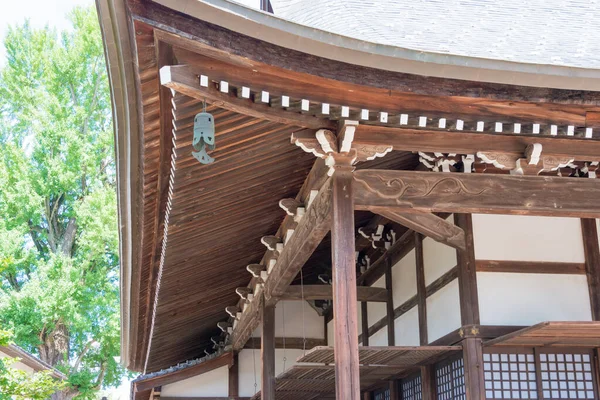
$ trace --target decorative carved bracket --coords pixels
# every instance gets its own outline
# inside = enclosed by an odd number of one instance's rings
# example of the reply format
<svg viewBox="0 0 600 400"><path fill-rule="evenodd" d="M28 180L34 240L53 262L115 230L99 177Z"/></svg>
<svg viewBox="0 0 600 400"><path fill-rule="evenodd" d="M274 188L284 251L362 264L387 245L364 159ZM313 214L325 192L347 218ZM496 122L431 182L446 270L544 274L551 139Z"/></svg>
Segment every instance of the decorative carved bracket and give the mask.
<svg viewBox="0 0 600 400"><path fill-rule="evenodd" d="M325 160L330 169L328 174L331 176L337 167L342 166L351 166L359 162L370 160L383 156L392 151L393 146L373 145L364 144L354 145L354 138L355 132L358 126L358 121L349 120L345 120L340 123L337 137L331 130L325 129L319 129L314 134L310 131L305 130L298 132L292 134L291 141L305 151Z"/></svg>
<svg viewBox="0 0 600 400"><path fill-rule="evenodd" d="M551 154L543 154L542 144L534 143L526 147L522 155L517 153L480 151L473 155L463 155L440 153L429 153L419 152L421 163L432 171L440 172L473 172L471 171L482 172L486 171L485 165L493 165L496 169L504 170L516 175L538 175L543 172L551 172L556 171L558 175L575 176L588 176L595 179L599 161L586 161L576 162L573 157Z"/></svg>

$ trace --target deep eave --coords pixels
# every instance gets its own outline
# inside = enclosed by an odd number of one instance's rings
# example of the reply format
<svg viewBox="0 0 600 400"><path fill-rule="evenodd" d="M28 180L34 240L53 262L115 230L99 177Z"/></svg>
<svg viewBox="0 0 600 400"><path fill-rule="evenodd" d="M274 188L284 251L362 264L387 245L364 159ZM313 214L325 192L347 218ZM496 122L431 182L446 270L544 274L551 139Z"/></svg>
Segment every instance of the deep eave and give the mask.
<svg viewBox="0 0 600 400"><path fill-rule="evenodd" d="M171 161L171 121L165 118L176 111L171 107L178 101L186 107L199 107L200 102L177 95L171 104L170 90L159 84L158 69L175 61L205 67L211 79L232 78L275 93L289 90L299 95L310 92L311 100L349 105L354 108L375 107L405 109L417 116L428 112L437 117L451 115L474 119L557 123L582 128L600 121L589 116L599 115L600 93L580 89L600 89L598 71L501 62L428 54L425 62L410 50L385 48L307 28L225 1L167 3L179 11L148 1L97 0L111 83L115 122L121 247L122 360L130 369L143 370L150 355L148 348L153 326L150 321L156 299L158 265L161 261L162 235ZM151 364L149 372L200 354L208 337L179 351L193 353L186 357L169 358L170 348L163 342L164 360ZM285 187L293 177L291 163L272 186L294 194L302 180ZM249 124L258 123L245 116L217 109L226 118L237 119ZM302 152L297 154L303 165L294 172L308 173L311 162ZM200 169L186 160L181 160L193 179ZM263 122L273 131L293 129L293 125L279 125ZM260 248L247 244L247 258L255 257ZM401 154L396 159L406 168L415 163ZM251 242L274 232L252 232ZM282 147L279 156L285 161L289 150ZM265 195L263 209L272 212ZM266 138L258 142L266 150ZM273 227L281 219L280 215L273 219ZM210 186L222 181L213 179ZM199 224L196 229L210 228ZM259 175L257 168L251 178Z"/></svg>

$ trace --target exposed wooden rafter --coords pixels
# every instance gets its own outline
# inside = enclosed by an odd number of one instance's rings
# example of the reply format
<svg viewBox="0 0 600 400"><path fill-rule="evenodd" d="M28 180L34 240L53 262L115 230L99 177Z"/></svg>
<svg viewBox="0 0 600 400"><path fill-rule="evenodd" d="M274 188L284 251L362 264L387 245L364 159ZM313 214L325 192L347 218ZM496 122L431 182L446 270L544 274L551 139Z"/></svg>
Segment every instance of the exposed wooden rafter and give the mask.
<svg viewBox="0 0 600 400"><path fill-rule="evenodd" d="M188 66L178 65L176 66L165 66L160 69L160 80L162 85L193 98L209 102L216 106L238 113L279 123L311 129L328 128L335 128L335 122L295 112L270 108L268 104L262 104L253 102L249 99L240 98L231 94L224 84L218 88L215 83L209 81L207 76L206 81L192 72Z"/></svg>
<svg viewBox="0 0 600 400"><path fill-rule="evenodd" d="M600 206L597 201L600 194L600 182L594 179L503 175L423 172L409 171L361 170L354 173L356 183L354 192L356 209L369 210L373 208L387 207L403 212L441 212L464 213L483 213L600 218Z"/></svg>

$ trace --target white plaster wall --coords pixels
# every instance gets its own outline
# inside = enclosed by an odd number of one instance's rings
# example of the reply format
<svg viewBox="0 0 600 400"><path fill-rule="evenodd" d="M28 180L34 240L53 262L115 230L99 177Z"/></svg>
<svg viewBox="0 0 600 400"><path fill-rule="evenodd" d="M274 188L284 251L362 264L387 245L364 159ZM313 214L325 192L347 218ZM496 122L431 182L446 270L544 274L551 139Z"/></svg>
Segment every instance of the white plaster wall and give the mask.
<svg viewBox="0 0 600 400"><path fill-rule="evenodd" d="M334 334L333 329L334 331L334 327L333 325L334 321L333 319L327 323L327 345L330 346L334 346Z"/></svg>
<svg viewBox="0 0 600 400"><path fill-rule="evenodd" d="M255 392L261 389L261 360L260 349L244 349L238 354L239 370L239 393L240 397L249 397L254 396ZM303 350L299 349L288 349L284 351L283 349L275 349L275 374L276 376L284 372L284 357L286 358L285 365L285 370L296 364L296 360L304 354ZM256 391L254 387L255 377L257 385Z"/></svg>
<svg viewBox="0 0 600 400"><path fill-rule="evenodd" d="M459 297L458 280L456 279L432 295L427 298L427 315L428 341L431 342L447 334L461 326L461 319Z"/></svg>
<svg viewBox="0 0 600 400"><path fill-rule="evenodd" d="M437 242L430 238L424 238L423 243L424 270L425 274L425 284L428 285L440 277L449 270L453 268L457 264L456 251L454 248ZM449 217L448 221L452 221L452 217Z"/></svg>
<svg viewBox="0 0 600 400"><path fill-rule="evenodd" d="M228 397L228 366L224 366L213 370L172 384L166 385L162 387L161 395L167 397Z"/></svg>
<svg viewBox="0 0 600 400"><path fill-rule="evenodd" d="M600 219L596 219L597 229L598 240L600 243Z"/></svg>
<svg viewBox="0 0 600 400"><path fill-rule="evenodd" d="M532 325L540 322L553 320L562 321L574 321L591 320L591 313L586 275L542 274L510 273L478 272L477 277L481 325Z"/></svg>
<svg viewBox="0 0 600 400"><path fill-rule="evenodd" d="M275 317L275 337L299 337L314 338L324 338L324 326L323 319L307 302L297 301L282 301L276 304ZM253 333L252 337L261 337L260 325Z"/></svg>
<svg viewBox="0 0 600 400"><path fill-rule="evenodd" d="M395 321L395 346L419 346L420 342L419 332L418 307L414 307L407 312L399 317Z"/></svg>
<svg viewBox="0 0 600 400"><path fill-rule="evenodd" d="M541 261L560 262L585 262L580 221L576 218L499 215L493 215L473 214L473 225L475 252L476 259L487 260Z"/></svg>
<svg viewBox="0 0 600 400"><path fill-rule="evenodd" d="M386 303L380 302L367 302L368 317L369 327L387 315ZM377 280L371 287L385 288L385 276L383 276ZM359 308L360 311L360 305Z"/></svg>
<svg viewBox="0 0 600 400"><path fill-rule="evenodd" d="M16 362L12 364L11 363L11 367L19 370L27 372L29 374L33 374L35 371L30 367L26 365L21 362ZM6 358L4 357L13 358L15 357L11 357L5 353L0 351L0 358Z"/></svg>
<svg viewBox="0 0 600 400"><path fill-rule="evenodd" d="M398 307L412 297L417 294L416 275L416 268L415 251L412 250L403 258L394 265L392 269L392 282L394 307Z"/></svg>
<svg viewBox="0 0 600 400"><path fill-rule="evenodd" d="M387 329L387 327L384 327L378 331L369 338L369 346L388 346Z"/></svg>

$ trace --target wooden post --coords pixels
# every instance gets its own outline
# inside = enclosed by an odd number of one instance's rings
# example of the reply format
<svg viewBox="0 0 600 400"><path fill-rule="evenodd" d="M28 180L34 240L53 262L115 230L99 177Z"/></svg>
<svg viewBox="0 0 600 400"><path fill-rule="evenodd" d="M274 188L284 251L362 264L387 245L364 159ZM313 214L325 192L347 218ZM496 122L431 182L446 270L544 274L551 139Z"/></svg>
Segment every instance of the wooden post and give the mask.
<svg viewBox="0 0 600 400"><path fill-rule="evenodd" d="M360 391L357 322L357 290L355 262L355 237L354 212L352 188L353 181L352 170L350 166L336 166L332 179L333 190L332 209L333 220L331 233L332 245L333 292L335 373L336 381L336 400L360 400Z"/></svg>
<svg viewBox="0 0 600 400"><path fill-rule="evenodd" d="M229 371L228 384L229 384L228 395L230 399L237 399L239 396L239 373L238 358L238 354L235 354L233 358L233 364L229 367Z"/></svg>
<svg viewBox="0 0 600 400"><path fill-rule="evenodd" d="M415 231L414 235L415 247L416 271L417 290L418 306L419 332L420 340L420 345L428 345L428 340L427 316L426 305L426 297L427 299L424 268L423 245L422 246L423 236Z"/></svg>
<svg viewBox="0 0 600 400"><path fill-rule="evenodd" d="M437 396L436 396L435 373L433 365L421 367L421 376L422 400L435 400Z"/></svg>
<svg viewBox="0 0 600 400"><path fill-rule="evenodd" d="M263 400L275 400L275 306L271 305L266 305L263 300L263 305L261 315L262 332L261 333L261 354L262 376L261 392Z"/></svg>
<svg viewBox="0 0 600 400"><path fill-rule="evenodd" d="M585 259L586 272L589 291L591 311L592 311L592 319L596 321L600 320L600 247L598 241L598 235L596 221L595 219L581 219L581 225L583 240Z"/></svg>
<svg viewBox="0 0 600 400"><path fill-rule="evenodd" d="M368 329L369 331L368 312L368 303L366 302L361 302L361 315L362 337L362 345L365 346L369 346L369 334Z"/></svg>
<svg viewBox="0 0 600 400"><path fill-rule="evenodd" d="M472 222L472 216L468 214L454 214L454 220L456 225L464 230L466 250L457 250L459 292L461 313L461 321L463 326L468 325L480 325L475 261ZM483 356L482 339L475 337L468 337L462 341L465 378L466 396L467 400L476 400L485 399L485 392L483 368Z"/></svg>
<svg viewBox="0 0 600 400"><path fill-rule="evenodd" d="M393 292L392 267L391 259L386 259L385 280L385 285L387 292L388 297L386 302L387 320L387 326L388 346L395 346L395 330L394 315Z"/></svg>
<svg viewBox="0 0 600 400"><path fill-rule="evenodd" d="M390 395L389 399L396 400L400 399L399 395L400 395L398 384L399 382L396 380L392 380L390 381L389 382L389 389Z"/></svg>

